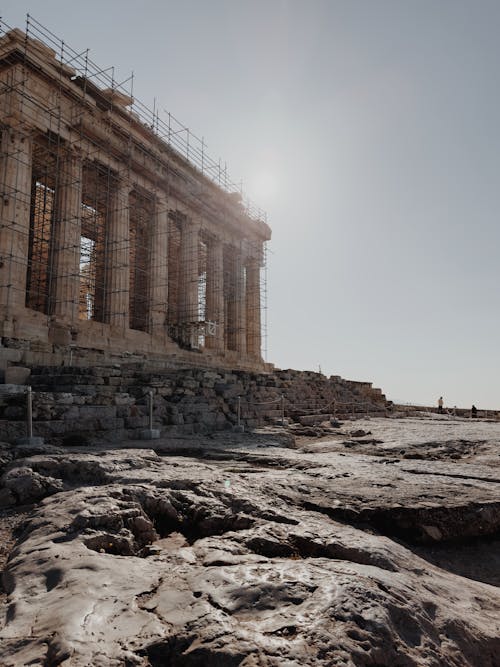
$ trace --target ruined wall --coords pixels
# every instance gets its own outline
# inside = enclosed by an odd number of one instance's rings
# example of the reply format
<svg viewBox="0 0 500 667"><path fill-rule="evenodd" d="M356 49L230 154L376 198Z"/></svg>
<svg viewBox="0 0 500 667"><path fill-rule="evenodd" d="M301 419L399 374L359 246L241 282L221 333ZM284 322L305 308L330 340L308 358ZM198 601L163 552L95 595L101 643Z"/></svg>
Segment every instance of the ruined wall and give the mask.
<svg viewBox="0 0 500 667"><path fill-rule="evenodd" d="M36 367L24 381L33 387L34 434L54 441L74 432L115 441L139 437L140 431L148 426L148 395L152 390L154 402L154 428L160 429L162 435L177 435L230 429L237 423L238 401L240 405L241 423L248 428L280 422L283 406L285 418L302 421L300 417L314 417L321 422L333 415L340 417L370 413L385 414L385 400L377 389L369 397L354 384L337 377L329 378L316 373L293 371L282 371L275 374L265 374L202 369L150 370L133 365L127 367L112 366L87 368L67 367ZM25 436L26 399L24 394L0 394L0 430L5 440Z"/></svg>

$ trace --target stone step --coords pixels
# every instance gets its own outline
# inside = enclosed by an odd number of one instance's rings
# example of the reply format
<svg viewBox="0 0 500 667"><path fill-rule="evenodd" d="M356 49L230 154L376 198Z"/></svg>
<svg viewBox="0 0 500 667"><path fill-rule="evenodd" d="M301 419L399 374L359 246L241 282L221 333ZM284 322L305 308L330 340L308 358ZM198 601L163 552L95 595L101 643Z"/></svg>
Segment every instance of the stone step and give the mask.
<svg viewBox="0 0 500 667"><path fill-rule="evenodd" d="M303 415L298 417L299 423L304 426L312 426L331 419L331 414L316 414L314 415Z"/></svg>

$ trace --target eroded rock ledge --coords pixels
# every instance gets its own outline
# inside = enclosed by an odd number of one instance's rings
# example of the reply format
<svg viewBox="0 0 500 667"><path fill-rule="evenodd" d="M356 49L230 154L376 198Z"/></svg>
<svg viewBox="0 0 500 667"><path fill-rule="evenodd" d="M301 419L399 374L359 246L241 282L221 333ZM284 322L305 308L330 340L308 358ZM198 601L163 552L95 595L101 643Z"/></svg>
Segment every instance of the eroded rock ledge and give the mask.
<svg viewBox="0 0 500 667"><path fill-rule="evenodd" d="M243 666L355 665L430 666L445 665L495 667L500 653L499 468L492 434L456 445L459 456L428 461L405 456L430 443L428 432L422 432L421 442L390 442L388 422L371 420L370 434L353 444L346 429L328 440L303 442L295 449L273 447L269 439L200 441L183 452L164 441L156 451L141 449L50 450L19 458L5 457L0 497L4 506L37 502L19 534L3 576L7 597L6 620L1 633L1 664L7 665Z"/></svg>

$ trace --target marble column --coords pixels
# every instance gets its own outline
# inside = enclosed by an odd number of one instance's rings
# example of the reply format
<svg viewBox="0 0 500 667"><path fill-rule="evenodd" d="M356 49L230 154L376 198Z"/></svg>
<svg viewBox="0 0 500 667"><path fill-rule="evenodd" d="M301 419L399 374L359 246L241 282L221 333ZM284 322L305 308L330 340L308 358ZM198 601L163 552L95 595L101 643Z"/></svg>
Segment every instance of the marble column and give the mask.
<svg viewBox="0 0 500 667"><path fill-rule="evenodd" d="M150 331L152 335L160 335L164 333L167 314L168 296L168 209L166 197L161 196L156 197L153 227L150 241L151 245L151 265L149 297Z"/></svg>
<svg viewBox="0 0 500 667"><path fill-rule="evenodd" d="M82 161L79 155L73 154L68 154L60 161L58 178L55 195L55 206L53 223L52 254L51 314L67 322L76 322L79 317L81 219L82 203Z"/></svg>
<svg viewBox="0 0 500 667"><path fill-rule="evenodd" d="M182 336L185 343L191 346L196 346L198 314L198 293L199 263L198 259L199 243L199 228L189 218L182 223L181 232L178 305L178 321L181 326Z"/></svg>
<svg viewBox="0 0 500 667"><path fill-rule="evenodd" d="M12 309L24 308L26 299L26 286L28 262L32 180L32 141L28 133L7 127L2 133L0 161L0 234L1 238L0 255L0 307L8 318Z"/></svg>
<svg viewBox="0 0 500 667"><path fill-rule="evenodd" d="M111 196L111 200L106 222L106 260L105 283L105 300L104 321L120 329L127 329L129 325L129 299L130 287L129 280L130 270L129 263L130 259L129 254L129 185L125 180L118 183Z"/></svg>
<svg viewBox="0 0 500 667"><path fill-rule="evenodd" d="M213 335L206 334L205 339L205 347L209 349L219 350L220 351L224 350L224 330L225 324L224 301L223 268L223 244L221 240L213 238L208 242L207 257L206 320L214 326Z"/></svg>
<svg viewBox="0 0 500 667"><path fill-rule="evenodd" d="M258 260L253 260L247 265L246 272L246 323L247 351L248 355L261 359L261 313L260 290L260 266Z"/></svg>
<svg viewBox="0 0 500 667"><path fill-rule="evenodd" d="M242 255L238 253L235 259L235 302L234 306L235 320L235 350L242 356L246 355L246 307L245 268Z"/></svg>

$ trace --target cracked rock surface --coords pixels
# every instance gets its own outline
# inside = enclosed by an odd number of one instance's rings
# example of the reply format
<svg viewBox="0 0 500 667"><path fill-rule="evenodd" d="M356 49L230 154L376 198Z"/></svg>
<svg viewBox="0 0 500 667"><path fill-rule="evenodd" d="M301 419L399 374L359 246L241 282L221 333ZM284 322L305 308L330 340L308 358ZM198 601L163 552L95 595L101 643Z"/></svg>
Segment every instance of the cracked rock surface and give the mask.
<svg viewBox="0 0 500 667"><path fill-rule="evenodd" d="M416 420L359 420L322 440L303 439L292 449L273 445L272 437L231 436L180 443L157 441L154 448L65 450L52 448L29 455L13 451L4 460L0 496L3 507L0 522L21 512L3 574L5 618L0 629L1 665L134 666L275 667L324 666L499 666L500 649L500 534L499 453L500 425Z"/></svg>

